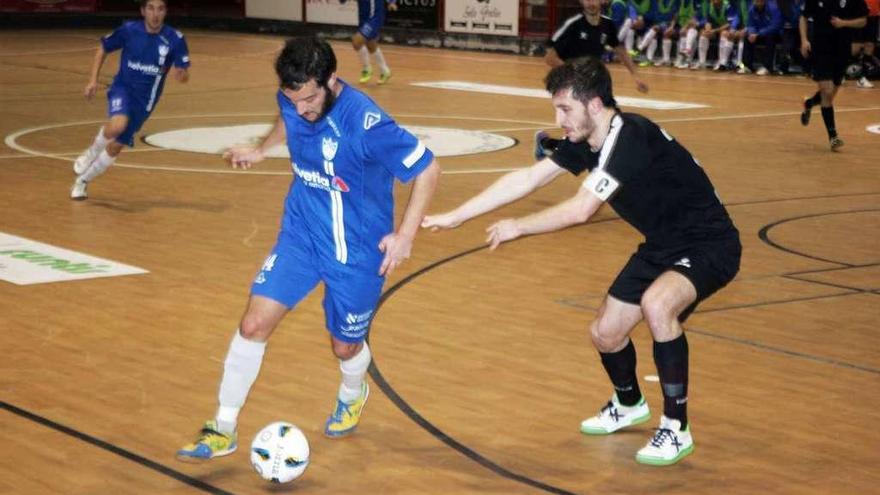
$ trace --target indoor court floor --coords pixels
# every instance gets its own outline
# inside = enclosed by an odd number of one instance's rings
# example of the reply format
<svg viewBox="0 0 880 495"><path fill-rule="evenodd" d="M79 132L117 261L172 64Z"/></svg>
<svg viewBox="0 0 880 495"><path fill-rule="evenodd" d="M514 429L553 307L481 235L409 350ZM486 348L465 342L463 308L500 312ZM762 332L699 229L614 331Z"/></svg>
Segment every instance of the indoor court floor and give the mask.
<svg viewBox="0 0 880 495"><path fill-rule="evenodd" d="M617 96L653 100L622 108L654 119L690 150L707 171L741 232L744 249L741 271L734 282L704 303L685 324L690 346L690 419L697 450L679 464L668 468L643 467L632 458L650 436L663 407L646 326L634 331L641 384L654 411L652 421L606 438L581 435L579 421L596 413L613 392L589 339L588 326L609 284L641 239L606 206L587 224L486 249L484 229L496 220L539 210L573 195L583 178L562 177L530 197L447 232L420 232L411 258L388 278L370 338L374 359L371 400L356 434L341 441L323 437L323 424L333 405L340 373L324 330L320 288L287 317L270 342L262 371L240 419L240 451L202 465L180 464L173 455L214 412L222 361L245 304L251 280L272 247L291 175L288 160L275 157L247 172L231 170L216 151L174 149L149 144L153 135L191 129L252 129L276 118L274 59L283 37L187 30L193 66L186 86L169 79L162 99L132 149L90 187L88 201L70 201L71 162L90 142L106 114L103 92L89 104L81 95L101 31L0 31L0 266L11 262L9 239L22 238L138 268L147 273L23 285L0 281L0 494L182 494L199 493L402 494L875 494L880 486L880 410L874 402L880 391L880 139L880 91L845 85L835 103L843 151L831 153L818 111L807 129L799 124L800 102L816 85L803 77L764 77L650 67L640 70L651 91L643 96L620 64L611 65ZM388 45L382 47L395 74L388 85L361 85L387 112L433 145L456 148L439 160L444 172L430 212L449 210L510 170L532 164L532 135L540 128L558 134L549 100L538 95L546 68L540 58ZM290 485L265 484L251 469L246 448L259 428L277 419L296 423L311 441L311 465L303 477ZM355 83L360 68L348 42L334 42L342 78ZM114 55L105 65L100 82L108 84L119 62ZM475 152L454 151L465 136L475 137ZM409 186L397 185L398 214L405 204ZM666 110L656 102L693 103ZM505 142L492 152L479 146Z"/></svg>

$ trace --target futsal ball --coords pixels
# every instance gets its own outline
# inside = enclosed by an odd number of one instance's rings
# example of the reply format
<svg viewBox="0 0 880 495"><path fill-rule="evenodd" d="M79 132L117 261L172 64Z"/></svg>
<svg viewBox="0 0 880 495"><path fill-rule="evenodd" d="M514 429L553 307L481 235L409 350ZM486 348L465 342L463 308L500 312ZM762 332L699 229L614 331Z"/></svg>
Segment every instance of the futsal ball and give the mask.
<svg viewBox="0 0 880 495"><path fill-rule="evenodd" d="M266 426L257 434L252 443L250 457L253 467L262 478L277 483L287 483L301 476L306 469L309 463L310 450L308 442L302 431L293 424L286 422L276 422Z"/></svg>

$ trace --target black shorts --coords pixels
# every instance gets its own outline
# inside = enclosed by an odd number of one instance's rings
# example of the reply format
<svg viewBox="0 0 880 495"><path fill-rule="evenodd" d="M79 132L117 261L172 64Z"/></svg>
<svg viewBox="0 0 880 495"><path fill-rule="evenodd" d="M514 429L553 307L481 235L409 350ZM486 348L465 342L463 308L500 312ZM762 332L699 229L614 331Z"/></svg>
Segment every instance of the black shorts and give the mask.
<svg viewBox="0 0 880 495"><path fill-rule="evenodd" d="M878 39L878 32L880 32L880 16L868 16L866 25L863 28L857 31L854 38L854 42L859 43L877 43Z"/></svg>
<svg viewBox="0 0 880 495"><path fill-rule="evenodd" d="M818 37L811 42L812 79L816 81L832 81L835 86L840 86L844 78L851 54L851 39L846 36Z"/></svg>
<svg viewBox="0 0 880 495"><path fill-rule="evenodd" d="M611 296L626 303L640 304L642 296L651 284L664 272L671 270L682 274L693 284L697 293L697 299L679 315L679 321L684 322L701 301L705 299L729 283L739 270L741 254L741 245L738 237L729 240L707 243L700 243L680 248L657 250L641 246L620 272L608 291Z"/></svg>

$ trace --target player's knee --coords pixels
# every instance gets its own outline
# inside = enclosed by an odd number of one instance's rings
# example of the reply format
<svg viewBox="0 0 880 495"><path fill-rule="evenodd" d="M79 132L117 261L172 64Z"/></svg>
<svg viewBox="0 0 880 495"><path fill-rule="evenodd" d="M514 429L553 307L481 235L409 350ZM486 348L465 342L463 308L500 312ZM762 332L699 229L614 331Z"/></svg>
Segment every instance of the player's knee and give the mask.
<svg viewBox="0 0 880 495"><path fill-rule="evenodd" d="M609 322L603 318L598 318L591 323L590 331L593 344L600 352L612 352L618 348L625 335L621 335L616 325L609 324Z"/></svg>
<svg viewBox="0 0 880 495"><path fill-rule="evenodd" d="M257 313L253 312L248 312L242 319L240 326L240 333L243 338L253 341L261 342L266 341L272 330L271 322Z"/></svg>
<svg viewBox="0 0 880 495"><path fill-rule="evenodd" d="M333 351L335 356L339 359L344 361L352 358L357 354L361 347L361 343L348 343L339 341L334 339L333 342Z"/></svg>
<svg viewBox="0 0 880 495"><path fill-rule="evenodd" d="M641 306L643 317L651 329L665 327L668 322L675 316L670 305L666 300L655 293L648 291L642 296Z"/></svg>

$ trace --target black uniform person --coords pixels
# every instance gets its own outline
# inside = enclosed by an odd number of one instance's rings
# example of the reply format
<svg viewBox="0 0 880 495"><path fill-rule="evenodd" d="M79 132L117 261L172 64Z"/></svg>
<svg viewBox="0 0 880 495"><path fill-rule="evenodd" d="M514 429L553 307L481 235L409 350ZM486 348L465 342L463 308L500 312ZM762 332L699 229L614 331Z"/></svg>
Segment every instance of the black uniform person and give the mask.
<svg viewBox="0 0 880 495"><path fill-rule="evenodd" d="M635 81L638 91L646 94L649 89L646 83L640 80L637 74L635 65L626 50L617 37L617 29L613 22L610 18L601 15L601 0L580 0L583 12L569 18L563 24L554 34L549 41L545 61L551 68L561 65L565 62L589 56L600 58L605 52L605 47L609 46L613 49L616 56L625 66Z"/></svg>
<svg viewBox="0 0 880 495"><path fill-rule="evenodd" d="M843 80L851 51L853 28L862 28L865 24L868 11L864 0L805 0L799 22L801 41L801 51L804 57L811 57L812 77L818 84L818 91L811 97L804 100L800 123L805 126L809 124L812 107L820 103L823 120L829 137L831 150L836 152L844 143L838 136L834 119L833 101Z"/></svg>
<svg viewBox="0 0 880 495"><path fill-rule="evenodd" d="M731 281L739 269L741 250L739 234L703 169L685 148L660 127L641 115L620 112L614 100L610 76L604 65L594 57L553 68L544 80L556 111L556 122L566 133L551 157L542 159L530 167L512 171L452 211L425 217L421 226L436 230L456 227L467 220L528 195L567 171L575 174L590 171L575 195L552 207L521 218L500 220L487 229L490 248L524 235L546 233L587 221L605 202L646 237L611 286L591 326L592 339L616 392L598 414L581 422L581 432L593 435L607 434L649 420L650 413L636 378L636 352L629 335L640 320L645 319L654 340L654 356L665 400L659 429L636 457L637 462L659 465L673 464L692 452L694 443L687 415L688 347L681 324L700 302Z"/></svg>

